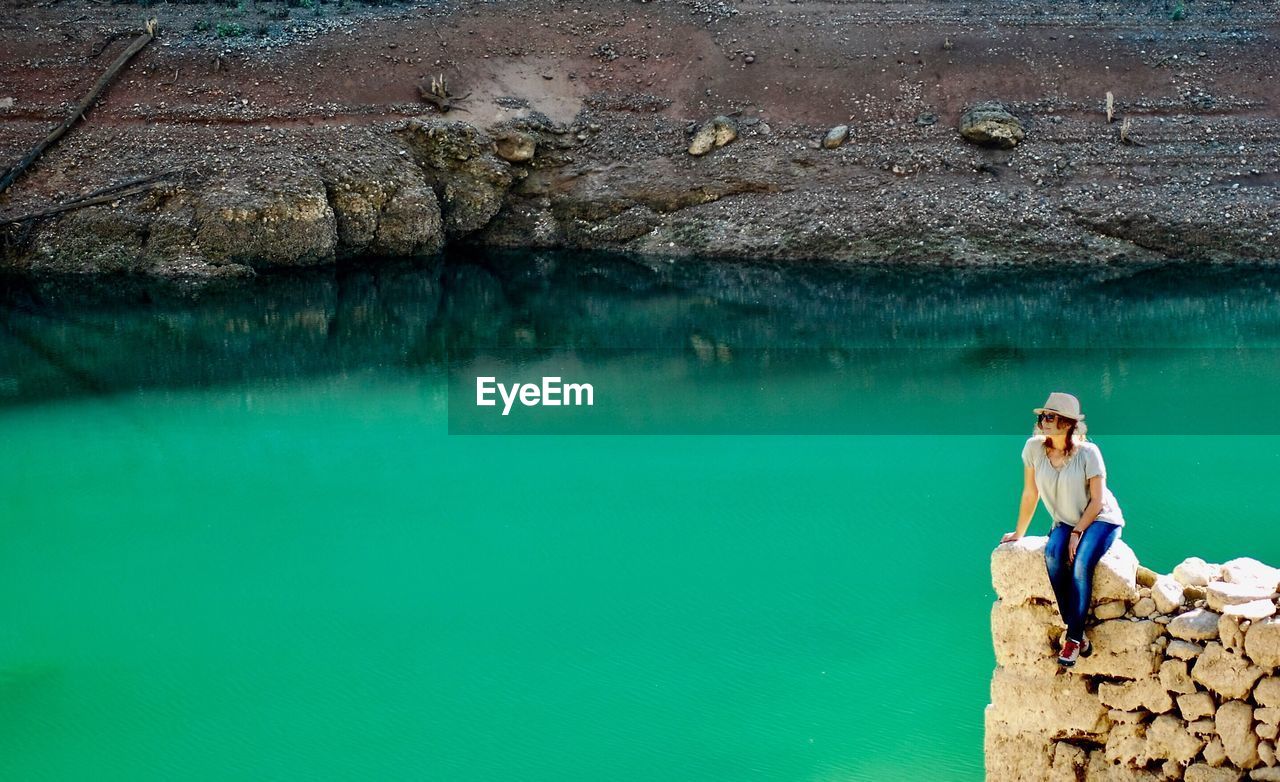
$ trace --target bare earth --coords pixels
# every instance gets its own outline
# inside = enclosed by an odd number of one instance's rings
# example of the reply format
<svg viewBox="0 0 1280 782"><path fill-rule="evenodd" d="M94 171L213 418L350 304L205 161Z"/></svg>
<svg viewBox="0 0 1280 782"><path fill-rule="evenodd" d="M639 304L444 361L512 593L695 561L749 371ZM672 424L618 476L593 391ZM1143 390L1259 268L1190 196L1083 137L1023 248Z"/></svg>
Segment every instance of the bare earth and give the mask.
<svg viewBox="0 0 1280 782"><path fill-rule="evenodd" d="M197 277L271 266L325 264L339 257L435 252L444 244L605 248L645 254L962 263L1187 259L1206 262L1280 259L1279 16L1275 2L1163 3L921 2L525 0L305 8L270 2L238 9L206 5L112 5L68 0L55 3L4 2L0 18L0 166L9 165L60 121L151 15L162 30L71 133L0 199L0 214L11 218L130 177L171 169L185 171L178 185L7 231L0 267L29 273L115 271ZM418 95L418 86L439 73L465 100L443 118L475 126L482 147L514 130L538 142L533 160L508 162L484 153L494 176L492 210L455 203L450 176L489 177L430 164L409 118L440 118ZM961 139L956 126L966 105L997 98L1024 124L1026 140L1012 151L978 147ZM270 236L211 228L237 209L253 224L278 223L332 235L278 249ZM698 158L686 152L695 127L717 115L730 115L739 129L737 139ZM837 150L821 148L822 135L839 123L850 125L849 141ZM415 184L437 203L396 203ZM1107 90L1115 95L1116 122L1108 125L1103 108ZM1126 117L1138 146L1119 143L1119 124ZM353 188L365 199L355 212L340 196ZM234 244L253 246L253 256L228 249Z"/></svg>

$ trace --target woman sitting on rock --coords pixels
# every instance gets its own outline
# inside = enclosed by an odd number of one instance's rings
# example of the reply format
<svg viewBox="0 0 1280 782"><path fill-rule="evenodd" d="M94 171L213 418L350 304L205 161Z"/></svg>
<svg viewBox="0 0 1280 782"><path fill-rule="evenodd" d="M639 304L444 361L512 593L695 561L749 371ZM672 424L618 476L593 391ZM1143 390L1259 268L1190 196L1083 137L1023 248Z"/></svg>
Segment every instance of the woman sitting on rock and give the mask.
<svg viewBox="0 0 1280 782"><path fill-rule="evenodd" d="M1018 540L1024 535L1034 513L1038 499L1042 500L1053 521L1045 551L1048 574L1066 630L1057 662L1072 667L1080 655L1089 656L1093 649L1083 632L1092 594L1094 568L1119 534L1124 522L1118 503L1106 484L1105 466L1099 448L1085 437L1086 429L1076 396L1054 391L1043 407L1034 409L1038 423L1023 448L1024 487L1015 531L1003 535L1001 543Z"/></svg>

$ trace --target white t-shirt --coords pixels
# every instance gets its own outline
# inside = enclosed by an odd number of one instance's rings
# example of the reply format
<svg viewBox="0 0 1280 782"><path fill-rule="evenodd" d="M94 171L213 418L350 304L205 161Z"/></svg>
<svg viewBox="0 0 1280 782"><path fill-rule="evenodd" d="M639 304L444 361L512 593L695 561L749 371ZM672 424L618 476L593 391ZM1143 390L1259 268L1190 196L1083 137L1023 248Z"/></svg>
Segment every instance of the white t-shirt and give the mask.
<svg viewBox="0 0 1280 782"><path fill-rule="evenodd" d="M1077 443L1068 461L1060 470L1052 465L1044 449L1044 436L1034 435L1026 441L1022 450L1023 464L1035 470L1035 482L1045 507L1055 522L1075 527L1089 501L1087 479L1096 475L1106 477L1106 468L1097 445L1089 441ZM1106 486L1097 520L1123 526L1124 520L1119 505L1110 489Z"/></svg>

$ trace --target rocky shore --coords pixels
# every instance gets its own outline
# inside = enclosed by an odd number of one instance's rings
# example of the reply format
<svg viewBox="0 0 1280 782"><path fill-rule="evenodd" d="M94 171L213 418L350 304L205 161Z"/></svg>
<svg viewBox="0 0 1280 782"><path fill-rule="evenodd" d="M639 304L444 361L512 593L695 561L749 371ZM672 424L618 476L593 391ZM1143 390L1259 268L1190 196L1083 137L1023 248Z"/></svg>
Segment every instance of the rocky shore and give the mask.
<svg viewBox="0 0 1280 782"><path fill-rule="evenodd" d="M362 258L435 254L447 246L604 249L648 255L981 264L1055 259L1083 264L1174 258L1207 263L1280 259L1280 88L1272 61L1280 45L1280 24L1266 4L1101 3L1079 8L1034 3L636 2L458 2L384 7L254 5L244 23L220 21L224 6L168 6L157 12L162 31L78 127L0 198L0 219L8 220L117 182L164 171L170 174L141 195L0 228L0 269L25 274L120 272L202 279ZM61 119L140 22L142 8L72 2L52 6L7 2L1 23L0 156L7 166ZM959 132L974 108L994 99L1007 112L1015 131L985 140ZM441 74L461 101L444 114L422 99L419 88Z"/></svg>
<svg viewBox="0 0 1280 782"><path fill-rule="evenodd" d="M1276 749L1280 718L1280 618L1276 617L1280 570L1247 557L1216 565L1190 557L1165 576L1141 567L1132 550L1122 542L1114 543L1097 567L1092 609L1094 625L1085 631L1095 650L1068 670L1059 667L1054 656L1064 630L1043 563L1045 537L1029 537L999 546L992 555L992 580L998 596L990 617L997 664L985 717L986 778L989 782L1046 780L1185 780L1197 782L1280 779Z"/></svg>

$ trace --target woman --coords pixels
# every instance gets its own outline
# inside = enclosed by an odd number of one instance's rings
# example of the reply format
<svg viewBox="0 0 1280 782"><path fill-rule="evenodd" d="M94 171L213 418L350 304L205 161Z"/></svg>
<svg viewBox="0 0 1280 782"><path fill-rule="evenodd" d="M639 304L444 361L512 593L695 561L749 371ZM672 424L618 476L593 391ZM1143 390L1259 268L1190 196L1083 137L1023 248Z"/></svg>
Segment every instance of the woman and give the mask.
<svg viewBox="0 0 1280 782"><path fill-rule="evenodd" d="M1086 429L1076 396L1054 391L1043 407L1034 409L1038 423L1023 448L1024 485L1015 532L1006 533L1000 542L1016 541L1024 535L1034 513L1038 499L1042 500L1053 521L1045 551L1048 573L1066 629L1058 660L1062 666L1073 666L1080 655L1089 656L1093 648L1083 633L1093 586L1093 568L1118 536L1124 521L1118 503L1106 485L1106 469L1098 447L1085 439Z"/></svg>

